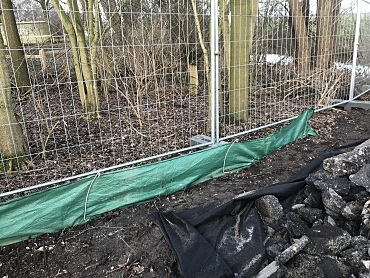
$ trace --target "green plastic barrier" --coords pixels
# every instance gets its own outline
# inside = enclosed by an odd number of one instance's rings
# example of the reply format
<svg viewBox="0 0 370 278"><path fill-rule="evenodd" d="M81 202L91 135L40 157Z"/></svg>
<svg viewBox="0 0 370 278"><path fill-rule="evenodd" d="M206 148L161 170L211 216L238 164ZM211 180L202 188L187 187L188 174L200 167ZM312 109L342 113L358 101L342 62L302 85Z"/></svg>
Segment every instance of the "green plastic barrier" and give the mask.
<svg viewBox="0 0 370 278"><path fill-rule="evenodd" d="M310 126L309 121L314 112L312 108L303 113L291 123L272 135L256 140L223 144L185 155L150 164L89 177L65 185L61 185L19 198L14 199L0 204L0 246L7 245L46 233L55 232L67 227L81 224L105 212L142 202L161 196L165 196L222 175L226 172L234 172L247 167L252 163L260 159L275 150L300 138L310 135L317 135Z"/></svg>

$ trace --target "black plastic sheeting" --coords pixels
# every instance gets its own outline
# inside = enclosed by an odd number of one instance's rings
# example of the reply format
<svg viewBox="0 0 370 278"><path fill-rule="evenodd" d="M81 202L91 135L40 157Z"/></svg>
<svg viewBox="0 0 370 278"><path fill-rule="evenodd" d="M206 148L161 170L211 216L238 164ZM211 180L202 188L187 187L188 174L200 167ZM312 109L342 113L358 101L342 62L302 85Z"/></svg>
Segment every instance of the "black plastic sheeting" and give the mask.
<svg viewBox="0 0 370 278"><path fill-rule="evenodd" d="M357 145L365 140L361 140L351 144L330 150L310 162L299 172L286 182L276 184L240 195L222 203L213 203L180 212L160 212L150 215L151 219L159 226L175 254L184 277L252 277L258 273L267 261L264 245L266 237L261 219L254 207L254 200L265 195L276 195L286 211L290 208L298 191L305 186L305 178L320 167L324 159L340 154L343 150Z"/></svg>

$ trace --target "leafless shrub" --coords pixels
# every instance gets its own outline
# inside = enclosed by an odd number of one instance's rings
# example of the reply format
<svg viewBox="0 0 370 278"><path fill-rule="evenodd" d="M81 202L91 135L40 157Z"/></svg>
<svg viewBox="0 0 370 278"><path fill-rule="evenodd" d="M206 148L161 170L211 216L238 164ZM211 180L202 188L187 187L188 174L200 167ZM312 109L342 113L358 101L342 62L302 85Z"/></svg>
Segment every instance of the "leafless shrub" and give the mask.
<svg viewBox="0 0 370 278"><path fill-rule="evenodd" d="M174 57L179 57L178 48L171 47L169 31L164 21L152 19L151 24L143 24L142 19L137 19L131 33L128 33L124 39L124 45L121 51L116 51L115 55L116 65L121 65L121 68L115 68L116 75L118 75L117 81L114 89L121 93L131 107L141 126L142 126L142 119L143 99L155 93L155 98L159 107L163 101L165 86L169 77L171 81L179 77L177 71L179 64L179 60ZM135 26L140 26L140 28L135 28Z"/></svg>
<svg viewBox="0 0 370 278"><path fill-rule="evenodd" d="M318 69L312 69L310 74L306 76L302 76L297 73L294 65L277 65L255 64L252 68L252 86L255 88L253 92L254 95L261 94L273 94L276 101L289 101L295 98L309 98L311 105L317 109L331 105L333 99L343 97L343 94L349 86L350 79L349 72L345 71L339 70L334 66L326 70ZM307 105L307 101L304 103Z"/></svg>

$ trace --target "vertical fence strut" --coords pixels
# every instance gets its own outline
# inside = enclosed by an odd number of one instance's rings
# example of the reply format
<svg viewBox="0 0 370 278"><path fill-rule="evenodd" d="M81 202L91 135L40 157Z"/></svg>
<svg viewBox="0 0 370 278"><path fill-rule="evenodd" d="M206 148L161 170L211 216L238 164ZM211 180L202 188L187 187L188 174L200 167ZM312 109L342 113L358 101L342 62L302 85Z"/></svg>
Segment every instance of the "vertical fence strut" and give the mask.
<svg viewBox="0 0 370 278"><path fill-rule="evenodd" d="M354 38L353 53L352 68L351 75L350 88L349 97L349 101L353 101L354 97L355 82L356 76L357 59L359 42L360 30L361 19L361 15L360 4L361 0L357 0L356 20L355 33Z"/></svg>
<svg viewBox="0 0 370 278"><path fill-rule="evenodd" d="M218 80L219 70L219 66L218 62L219 56L219 48L218 43L219 45L218 24L218 0L211 0L211 72L211 84L212 104L212 115L211 126L212 124L211 133L211 140L213 144L219 144L219 101L218 103L219 95L218 89L219 87Z"/></svg>

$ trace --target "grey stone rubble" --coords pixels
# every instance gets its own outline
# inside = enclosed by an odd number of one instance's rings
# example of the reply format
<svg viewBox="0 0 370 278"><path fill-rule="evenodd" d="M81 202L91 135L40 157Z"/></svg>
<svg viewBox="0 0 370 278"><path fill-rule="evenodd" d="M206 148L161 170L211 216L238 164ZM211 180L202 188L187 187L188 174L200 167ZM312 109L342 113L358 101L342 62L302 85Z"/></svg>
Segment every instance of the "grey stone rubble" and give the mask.
<svg viewBox="0 0 370 278"><path fill-rule="evenodd" d="M367 200L363 206L361 213L362 223L367 229L370 229L370 200Z"/></svg>
<svg viewBox="0 0 370 278"><path fill-rule="evenodd" d="M364 164L360 169L359 171L349 176L349 180L353 183L358 186L364 187L369 193L370 191L370 164Z"/></svg>
<svg viewBox="0 0 370 278"><path fill-rule="evenodd" d="M322 193L322 200L326 213L331 216L337 216L341 215L342 211L342 210L346 205L346 203L344 199L337 193L333 190L334 189L329 188Z"/></svg>
<svg viewBox="0 0 370 278"><path fill-rule="evenodd" d="M324 160L323 165L324 170L328 171L336 176L343 176L352 174L358 172L364 164L370 164L370 145L369 140L360 148L356 148L350 152L344 153L334 157L330 158Z"/></svg>
<svg viewBox="0 0 370 278"><path fill-rule="evenodd" d="M272 262L259 272L254 278L278 278L283 277L284 274L278 262L274 261L272 261Z"/></svg>
<svg viewBox="0 0 370 278"><path fill-rule="evenodd" d="M276 261L281 264L285 264L286 263L292 258L306 247L310 241L310 239L306 236L302 236L302 237L289 247L286 249L275 258Z"/></svg>
<svg viewBox="0 0 370 278"><path fill-rule="evenodd" d="M354 150L360 149L369 145L370 145L370 139L367 140L354 148Z"/></svg>
<svg viewBox="0 0 370 278"><path fill-rule="evenodd" d="M255 277L256 278L272 278L283 277L284 275L284 271L281 266L287 262L297 254L303 250L305 246L309 243L310 239L306 236L303 236L293 244L287 248L282 252L278 255L276 256L275 260L274 260L259 272Z"/></svg>
<svg viewBox="0 0 370 278"><path fill-rule="evenodd" d="M338 177L329 172L325 171L324 169L320 169L320 170L316 172L311 175L305 180L308 185L312 185L320 192L324 191L330 188L332 189L339 194L348 194L350 190L351 186L351 182L345 177Z"/></svg>
<svg viewBox="0 0 370 278"><path fill-rule="evenodd" d="M289 211L284 212L278 198L272 195L264 196L255 201L255 206L264 223L267 236L265 248L268 259L265 267L254 277L295 277L350 277L355 278L364 277L370 277L370 139L352 151L324 160L323 168L309 175L306 180L306 186L299 192L293 205Z"/></svg>
<svg viewBox="0 0 370 278"><path fill-rule="evenodd" d="M274 222L280 219L283 215L283 208L279 201L275 196L271 195L265 195L255 201L255 205L260 214L264 221L269 222Z"/></svg>

